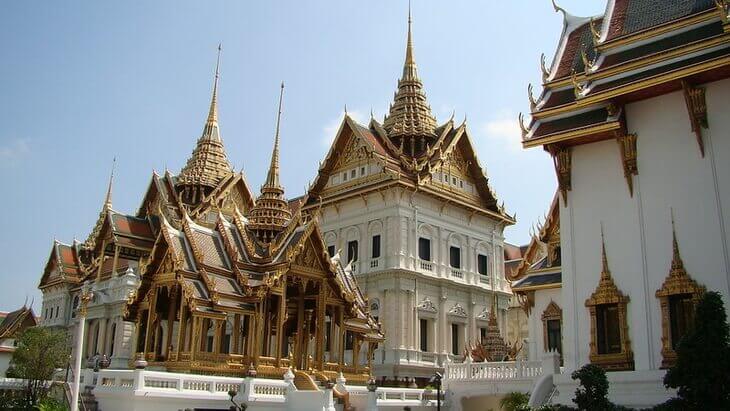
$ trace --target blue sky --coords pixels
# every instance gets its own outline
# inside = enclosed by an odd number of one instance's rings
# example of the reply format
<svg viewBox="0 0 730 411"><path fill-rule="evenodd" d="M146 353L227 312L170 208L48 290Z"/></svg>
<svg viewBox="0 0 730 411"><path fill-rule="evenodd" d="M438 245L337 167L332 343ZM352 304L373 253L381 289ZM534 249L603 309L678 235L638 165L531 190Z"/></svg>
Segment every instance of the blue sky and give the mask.
<svg viewBox="0 0 730 411"><path fill-rule="evenodd" d="M258 189L265 175L275 122L279 82L286 81L282 133L282 181L289 197L300 195L312 180L347 106L350 115L366 123L371 109L380 120L392 99L404 59L407 0L335 1L287 1L42 2L7 1L0 3L0 189L0 310L14 309L35 295L37 310L41 297L36 289L54 237L66 242L86 238L99 214L113 157L117 158L113 208L134 214L154 169L178 172L188 157L202 129L210 98L217 44L223 43L219 103L221 131L230 159L237 169L242 167L251 185ZM522 150L516 113L528 111L527 83L540 84L539 55L544 52L551 61L561 29L562 16L554 12L549 0L477 1L456 0L444 1L413 0L415 57L434 113L442 123L455 111L457 121L466 117L482 166L487 168L491 184L510 212L517 212L518 224L506 230L508 242L529 242L529 228L546 210L556 186L550 158L541 149ZM603 13L604 0L562 0L559 4L577 16Z"/></svg>

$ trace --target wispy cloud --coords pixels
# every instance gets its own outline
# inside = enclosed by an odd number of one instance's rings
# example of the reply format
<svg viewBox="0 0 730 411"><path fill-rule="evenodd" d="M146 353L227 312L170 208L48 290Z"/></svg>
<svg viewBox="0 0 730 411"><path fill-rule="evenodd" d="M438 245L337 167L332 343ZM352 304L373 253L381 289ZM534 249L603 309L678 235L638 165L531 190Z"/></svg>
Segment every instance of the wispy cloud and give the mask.
<svg viewBox="0 0 730 411"><path fill-rule="evenodd" d="M322 137L321 142L323 146L329 148L333 141L340 126L342 122L344 117L344 113L341 114L327 123L323 128L323 133ZM365 124L365 120L363 120L367 118L364 111L359 109L353 110L348 109L348 114L352 119L361 124Z"/></svg>
<svg viewBox="0 0 730 411"><path fill-rule="evenodd" d="M486 122L480 129L488 139L497 144L503 145L506 148L513 151L519 151L522 149L521 142L521 132L518 121L517 116L510 111L504 110L498 113L494 118Z"/></svg>
<svg viewBox="0 0 730 411"><path fill-rule="evenodd" d="M3 165L13 165L21 158L30 153L30 147L27 139L17 138L8 141L1 145L0 146L0 163Z"/></svg>

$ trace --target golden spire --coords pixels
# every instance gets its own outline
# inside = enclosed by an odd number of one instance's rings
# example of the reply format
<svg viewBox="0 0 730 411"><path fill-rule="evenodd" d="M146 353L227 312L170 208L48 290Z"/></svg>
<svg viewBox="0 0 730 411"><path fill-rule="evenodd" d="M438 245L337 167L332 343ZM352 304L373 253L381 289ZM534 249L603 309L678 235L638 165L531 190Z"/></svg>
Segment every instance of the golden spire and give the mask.
<svg viewBox="0 0 730 411"><path fill-rule="evenodd" d="M602 278L606 277L610 277L610 271L608 267L606 251L605 245L605 241L603 229L603 225L601 223L601 243L602 251L601 249L602 255L602 267L601 276Z"/></svg>
<svg viewBox="0 0 730 411"><path fill-rule="evenodd" d="M670 210L671 214L671 218L673 243L673 256L672 258L670 275L678 275L682 273L686 273L684 267L683 261L680 254L676 234L675 227L675 223L673 214L673 210Z"/></svg>
<svg viewBox="0 0 730 411"><path fill-rule="evenodd" d="M284 230L289 221L291 220L292 214L284 195L284 190L279 181L279 155L280 133L280 124L282 108L284 84L282 81L281 85L275 136L270 165L266 180L261 188L261 195L257 198L256 202L249 215L250 227L255 233L258 240L264 243L269 243L273 241L278 233Z"/></svg>
<svg viewBox="0 0 730 411"><path fill-rule="evenodd" d="M416 141L417 138L425 138L427 142L435 138L436 121L432 114L426 98L422 83L418 76L414 53L412 34L412 21L409 2L407 40L405 58L402 75L398 83L398 88L388 114L384 121L383 126L391 139L398 138L402 139L407 138L411 146L416 142L420 144L424 141Z"/></svg>
<svg viewBox="0 0 730 411"><path fill-rule="evenodd" d="M279 156L280 134L280 123L282 111L282 103L283 99L284 83L282 82L281 84L277 118L275 133L275 139L271 157L270 165L264 186L268 188L280 188L279 177Z"/></svg>
<svg viewBox="0 0 730 411"><path fill-rule="evenodd" d="M198 140L196 146L186 164L181 171L178 177L178 185L186 186L186 192L182 194L186 202L195 203L213 189L224 178L233 172L227 157L220 134L218 122L217 95L220 72L220 64L221 46L219 43L214 83L208 116L201 136Z"/></svg>
<svg viewBox="0 0 730 411"><path fill-rule="evenodd" d="M107 191L104 204L104 209L111 209L112 207L112 194L114 175L116 161L116 157L114 157L111 171L109 179Z"/></svg>
<svg viewBox="0 0 730 411"><path fill-rule="evenodd" d="M98 236L109 211L112 209L112 192L115 167L116 163L116 159L114 156L104 203L94 227L90 233L84 244L86 248L94 248L96 244L96 240Z"/></svg>

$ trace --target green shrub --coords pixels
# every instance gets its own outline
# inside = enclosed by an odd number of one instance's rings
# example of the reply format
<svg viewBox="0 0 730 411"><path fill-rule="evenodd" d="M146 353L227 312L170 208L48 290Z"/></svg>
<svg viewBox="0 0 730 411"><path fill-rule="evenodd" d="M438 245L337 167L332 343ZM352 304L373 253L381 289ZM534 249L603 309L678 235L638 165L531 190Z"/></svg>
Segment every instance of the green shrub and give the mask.
<svg viewBox="0 0 730 411"><path fill-rule="evenodd" d="M529 401L529 394L521 392L510 392L503 397L500 401L500 406L503 411L518 411L523 409L523 405L528 410L527 404Z"/></svg>

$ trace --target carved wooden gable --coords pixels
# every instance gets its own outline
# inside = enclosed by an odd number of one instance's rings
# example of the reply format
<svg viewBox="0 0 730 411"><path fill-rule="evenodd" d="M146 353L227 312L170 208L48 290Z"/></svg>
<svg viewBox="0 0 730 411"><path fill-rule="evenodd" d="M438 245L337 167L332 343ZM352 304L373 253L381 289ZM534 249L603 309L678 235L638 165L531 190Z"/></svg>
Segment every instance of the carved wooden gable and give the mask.
<svg viewBox="0 0 730 411"><path fill-rule="evenodd" d="M298 266L306 268L309 270L322 273L327 272L324 267L321 260L322 256L321 252L315 247L310 237L305 243L304 247L294 259L294 264Z"/></svg>
<svg viewBox="0 0 730 411"><path fill-rule="evenodd" d="M334 167L335 171L336 170L362 164L368 162L372 156L370 149L360 138L353 134L351 134L341 153L338 157Z"/></svg>

